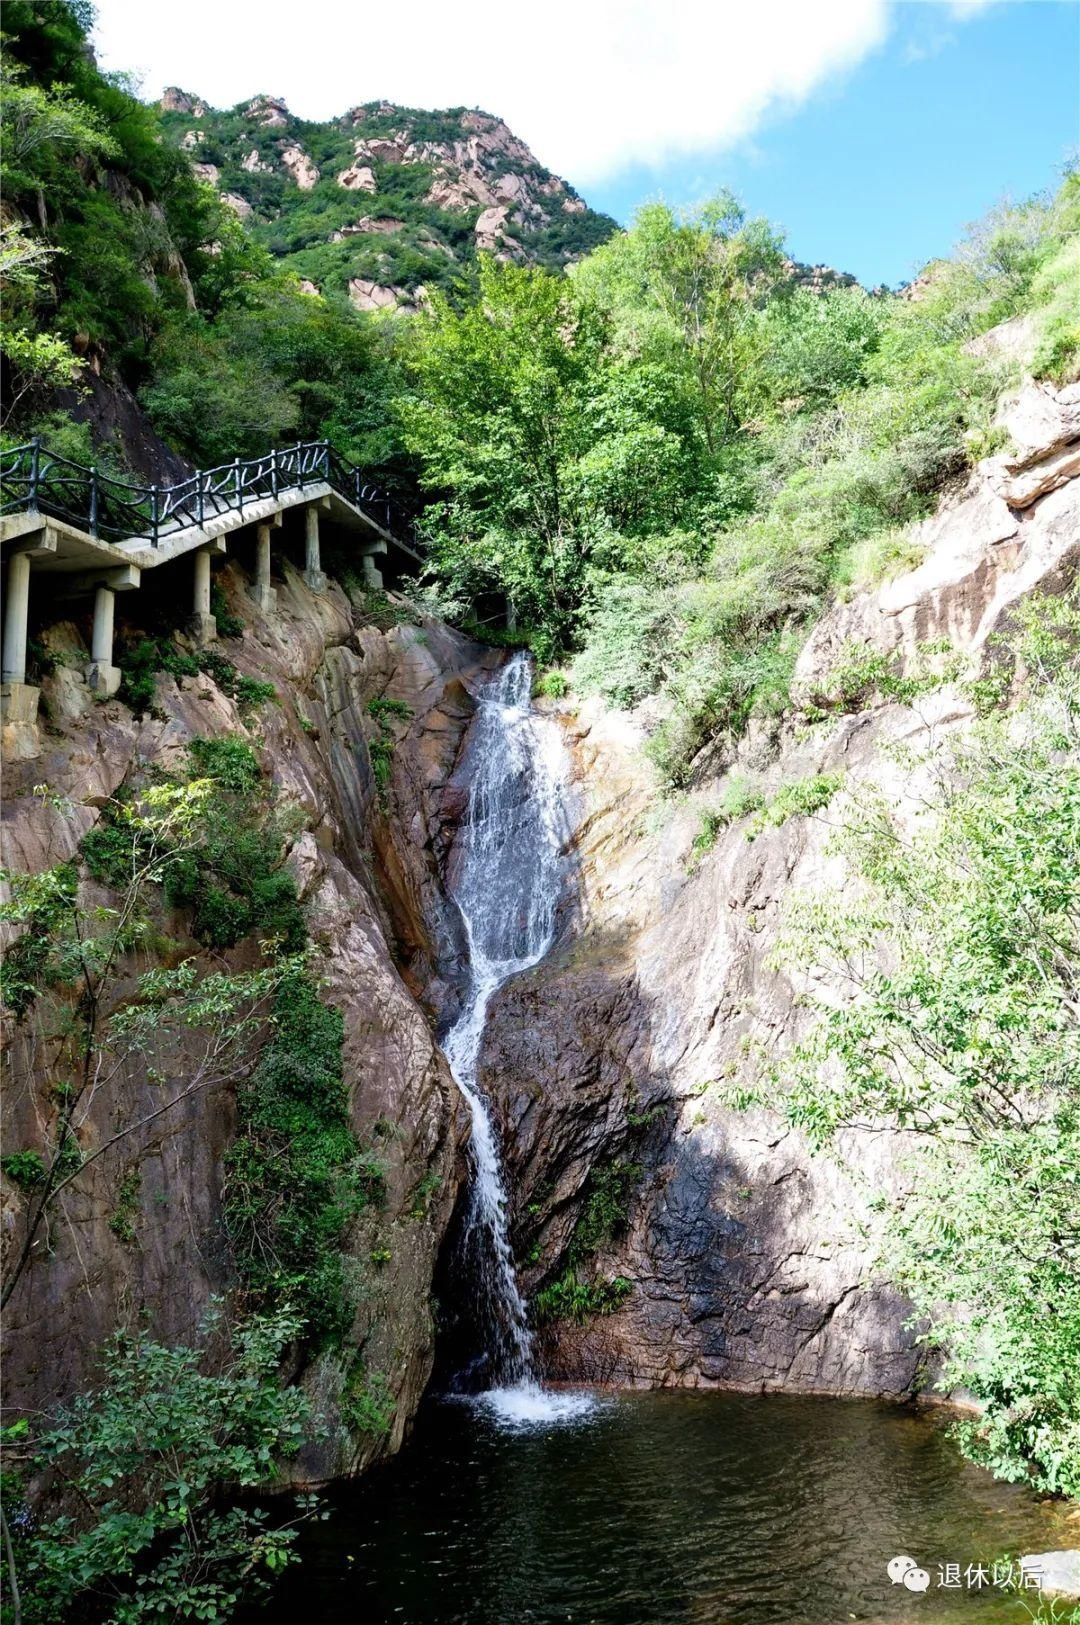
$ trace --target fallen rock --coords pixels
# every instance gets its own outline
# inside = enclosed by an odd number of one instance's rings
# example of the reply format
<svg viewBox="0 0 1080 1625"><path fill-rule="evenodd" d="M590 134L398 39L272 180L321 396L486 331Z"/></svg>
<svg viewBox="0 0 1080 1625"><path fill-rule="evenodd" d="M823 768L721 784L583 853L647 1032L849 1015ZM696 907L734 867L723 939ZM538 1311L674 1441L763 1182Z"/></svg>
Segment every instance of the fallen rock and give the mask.
<svg viewBox="0 0 1080 1625"><path fill-rule="evenodd" d="M1021 1570L1038 1580L1038 1587L1044 1594L1069 1598L1080 1598L1080 1550L1059 1550L1022 1556L1020 1560Z"/></svg>

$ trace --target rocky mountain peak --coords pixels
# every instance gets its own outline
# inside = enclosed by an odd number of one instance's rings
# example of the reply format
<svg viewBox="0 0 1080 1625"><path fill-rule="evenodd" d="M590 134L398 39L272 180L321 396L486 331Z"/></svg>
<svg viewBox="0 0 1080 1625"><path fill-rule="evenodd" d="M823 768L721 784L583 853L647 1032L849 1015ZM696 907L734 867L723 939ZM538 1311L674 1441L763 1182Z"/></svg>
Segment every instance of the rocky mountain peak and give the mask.
<svg viewBox="0 0 1080 1625"><path fill-rule="evenodd" d="M283 99L261 94L252 99L245 110L247 117L257 123L270 128L282 128L288 125L292 116Z"/></svg>
<svg viewBox="0 0 1080 1625"><path fill-rule="evenodd" d="M480 251L521 263L563 266L608 237L616 223L594 212L563 179L549 171L501 118L480 109L415 110L383 100L352 107L339 119L317 124L294 117L283 98L261 94L227 112L210 109L192 94L171 86L160 102L166 133L274 253L289 261L307 286L323 292L342 291L366 308L414 308L426 289L451 282Z"/></svg>
<svg viewBox="0 0 1080 1625"><path fill-rule="evenodd" d="M196 118L204 117L207 110L206 105L200 98L177 87L171 86L165 88L159 105L163 111L181 113Z"/></svg>

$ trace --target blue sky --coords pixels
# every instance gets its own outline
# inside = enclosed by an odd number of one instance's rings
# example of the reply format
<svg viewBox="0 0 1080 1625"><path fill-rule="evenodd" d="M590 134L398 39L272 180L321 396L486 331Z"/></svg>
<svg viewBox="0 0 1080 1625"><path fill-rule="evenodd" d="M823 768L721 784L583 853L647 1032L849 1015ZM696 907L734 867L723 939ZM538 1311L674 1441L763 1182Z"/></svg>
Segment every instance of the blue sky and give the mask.
<svg viewBox="0 0 1080 1625"><path fill-rule="evenodd" d="M544 164L570 181L593 204L626 223L639 203L655 196L689 205L725 184L740 194L748 208L785 226L794 257L852 271L867 285L903 282L931 258L947 252L965 227L1007 193L1019 198L1053 184L1065 159L1080 146L1080 0L543 0L542 6L515 6L499 0L410 0L406 28L398 6L365 7L352 0L319 0L317 28L299 23L294 0L185 0L183 30L165 0L97 0L96 44L103 67L135 71L149 99L173 83L227 108L260 92L283 96L299 117L324 121L375 98L415 107L479 106L504 118Z"/></svg>
<svg viewBox="0 0 1080 1625"><path fill-rule="evenodd" d="M1014 0L986 7L963 21L936 5L909 3L897 8L891 37L855 67L823 84L793 114L774 113L748 138L727 151L670 160L658 170L639 165L585 189L589 202L625 223L643 198L661 196L672 203L691 204L722 185L735 190L752 213L764 214L785 228L794 258L851 271L867 286L905 281L928 260L949 250L964 228L1006 195L1019 199L1056 182L1062 163L1080 147L1080 6L1061 0Z"/></svg>

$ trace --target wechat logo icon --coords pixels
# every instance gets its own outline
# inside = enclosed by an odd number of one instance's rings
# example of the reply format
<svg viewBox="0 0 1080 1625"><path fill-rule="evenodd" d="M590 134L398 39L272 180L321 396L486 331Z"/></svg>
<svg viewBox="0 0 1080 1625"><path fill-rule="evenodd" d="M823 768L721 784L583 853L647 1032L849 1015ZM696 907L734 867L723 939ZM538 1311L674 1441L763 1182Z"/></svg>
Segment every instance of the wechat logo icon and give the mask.
<svg viewBox="0 0 1080 1625"><path fill-rule="evenodd" d="M918 1565L912 1557L898 1554L887 1563L887 1573L893 1585L903 1584L908 1590L917 1593L923 1593L928 1589L930 1582L929 1573Z"/></svg>

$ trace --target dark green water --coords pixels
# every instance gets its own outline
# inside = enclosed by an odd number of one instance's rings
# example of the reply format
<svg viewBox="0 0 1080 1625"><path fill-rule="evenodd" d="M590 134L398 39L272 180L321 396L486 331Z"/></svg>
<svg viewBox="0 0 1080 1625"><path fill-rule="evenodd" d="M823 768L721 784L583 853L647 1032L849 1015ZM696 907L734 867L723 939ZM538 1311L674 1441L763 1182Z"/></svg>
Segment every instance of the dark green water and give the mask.
<svg viewBox="0 0 1080 1625"><path fill-rule="evenodd" d="M304 1560L258 1617L272 1622L517 1625L521 1622L628 1625L683 1621L704 1625L916 1620L1027 1621L1027 1609L1000 1591L948 1591L938 1587L938 1563L988 1563L1003 1552L1035 1552L1070 1543L1058 1513L964 1463L937 1423L902 1409L864 1402L669 1392L602 1398L586 1420L514 1433L463 1402L432 1405L402 1456L355 1485L330 1492L331 1519L305 1535ZM885 1565L896 1554L910 1555L932 1576L924 1596L890 1584Z"/></svg>

